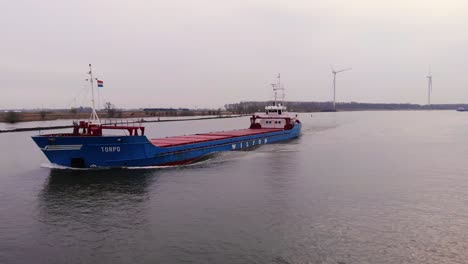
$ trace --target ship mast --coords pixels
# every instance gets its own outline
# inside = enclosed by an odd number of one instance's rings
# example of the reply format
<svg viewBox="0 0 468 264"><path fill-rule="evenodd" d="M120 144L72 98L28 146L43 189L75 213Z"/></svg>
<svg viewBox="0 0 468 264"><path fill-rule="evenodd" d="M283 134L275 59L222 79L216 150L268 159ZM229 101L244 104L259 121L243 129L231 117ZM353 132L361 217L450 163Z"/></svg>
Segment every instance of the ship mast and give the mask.
<svg viewBox="0 0 468 264"><path fill-rule="evenodd" d="M272 84L272 85L274 92L274 106L277 106L278 97L281 99L281 103L283 103L284 99L284 89L281 85L281 77L279 73L278 76L278 80L276 84ZM281 96L278 96L278 91L279 90L283 91L282 92Z"/></svg>
<svg viewBox="0 0 468 264"><path fill-rule="evenodd" d="M95 123L100 124L100 120L97 114L95 107L94 88L94 80L98 80L96 79L98 78L94 79L93 77L91 64L89 64L89 71L88 73L90 77L87 81L89 80L91 89L92 97L91 101L92 103L92 112L89 120Z"/></svg>

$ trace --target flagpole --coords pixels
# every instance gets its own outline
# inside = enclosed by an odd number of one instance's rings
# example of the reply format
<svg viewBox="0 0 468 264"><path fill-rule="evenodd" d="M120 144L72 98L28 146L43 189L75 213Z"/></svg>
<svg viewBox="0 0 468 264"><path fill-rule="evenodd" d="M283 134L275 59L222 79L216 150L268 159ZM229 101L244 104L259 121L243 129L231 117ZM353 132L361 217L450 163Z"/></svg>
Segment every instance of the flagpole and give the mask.
<svg viewBox="0 0 468 264"><path fill-rule="evenodd" d="M100 122L99 118L95 109L95 105L94 90L94 79L92 73L92 67L90 63L89 66L89 71L90 79L89 79L91 87L92 97L92 111L90 119L92 121L97 121L97 123L101 123Z"/></svg>

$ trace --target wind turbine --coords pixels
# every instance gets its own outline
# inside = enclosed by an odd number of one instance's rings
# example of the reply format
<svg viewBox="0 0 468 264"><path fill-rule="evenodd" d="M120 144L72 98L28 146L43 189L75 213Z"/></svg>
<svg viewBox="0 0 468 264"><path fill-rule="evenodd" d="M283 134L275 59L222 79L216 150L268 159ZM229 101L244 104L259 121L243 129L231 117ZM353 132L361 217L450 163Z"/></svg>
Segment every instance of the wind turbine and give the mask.
<svg viewBox="0 0 468 264"><path fill-rule="evenodd" d="M348 68L336 71L332 66L330 66L332 71L333 77L333 108L336 112L336 74L339 73L349 70L353 69L352 68Z"/></svg>
<svg viewBox="0 0 468 264"><path fill-rule="evenodd" d="M428 79L428 106L432 105L431 104L431 100L432 86L432 78L431 69L429 66L429 75L425 77Z"/></svg>

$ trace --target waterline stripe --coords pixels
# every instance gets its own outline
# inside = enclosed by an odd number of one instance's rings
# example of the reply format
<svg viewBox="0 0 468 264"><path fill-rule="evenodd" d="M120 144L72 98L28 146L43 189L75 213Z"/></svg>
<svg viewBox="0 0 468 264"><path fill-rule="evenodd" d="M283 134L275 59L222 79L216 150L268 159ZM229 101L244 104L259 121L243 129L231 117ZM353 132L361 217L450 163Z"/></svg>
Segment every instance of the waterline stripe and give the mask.
<svg viewBox="0 0 468 264"><path fill-rule="evenodd" d="M51 151L68 150L80 150L82 147L82 145L47 145L41 150L47 151Z"/></svg>

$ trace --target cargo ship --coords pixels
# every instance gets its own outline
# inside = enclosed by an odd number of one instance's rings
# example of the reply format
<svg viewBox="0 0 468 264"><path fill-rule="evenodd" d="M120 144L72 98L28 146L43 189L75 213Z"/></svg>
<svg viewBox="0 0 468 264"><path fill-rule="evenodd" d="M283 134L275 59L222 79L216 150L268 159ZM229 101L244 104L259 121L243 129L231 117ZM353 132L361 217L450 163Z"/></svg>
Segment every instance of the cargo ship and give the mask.
<svg viewBox="0 0 468 264"><path fill-rule="evenodd" d="M273 104L265 107L265 112L253 114L250 118L250 124L248 128L235 130L151 139L145 137L145 127L134 123L101 123L94 106L94 83L100 81L94 77L90 64L89 80L92 92L92 112L89 120L76 122L73 123L73 131L69 133L60 133L39 135L31 137L52 164L74 168L125 167L166 166L185 164L197 161L207 155L218 152L249 149L263 145L295 138L300 135L302 124L297 118L297 114L288 113L284 102L284 93L279 74L277 83L273 84L274 98ZM104 135L107 130L123 130L126 135Z"/></svg>

